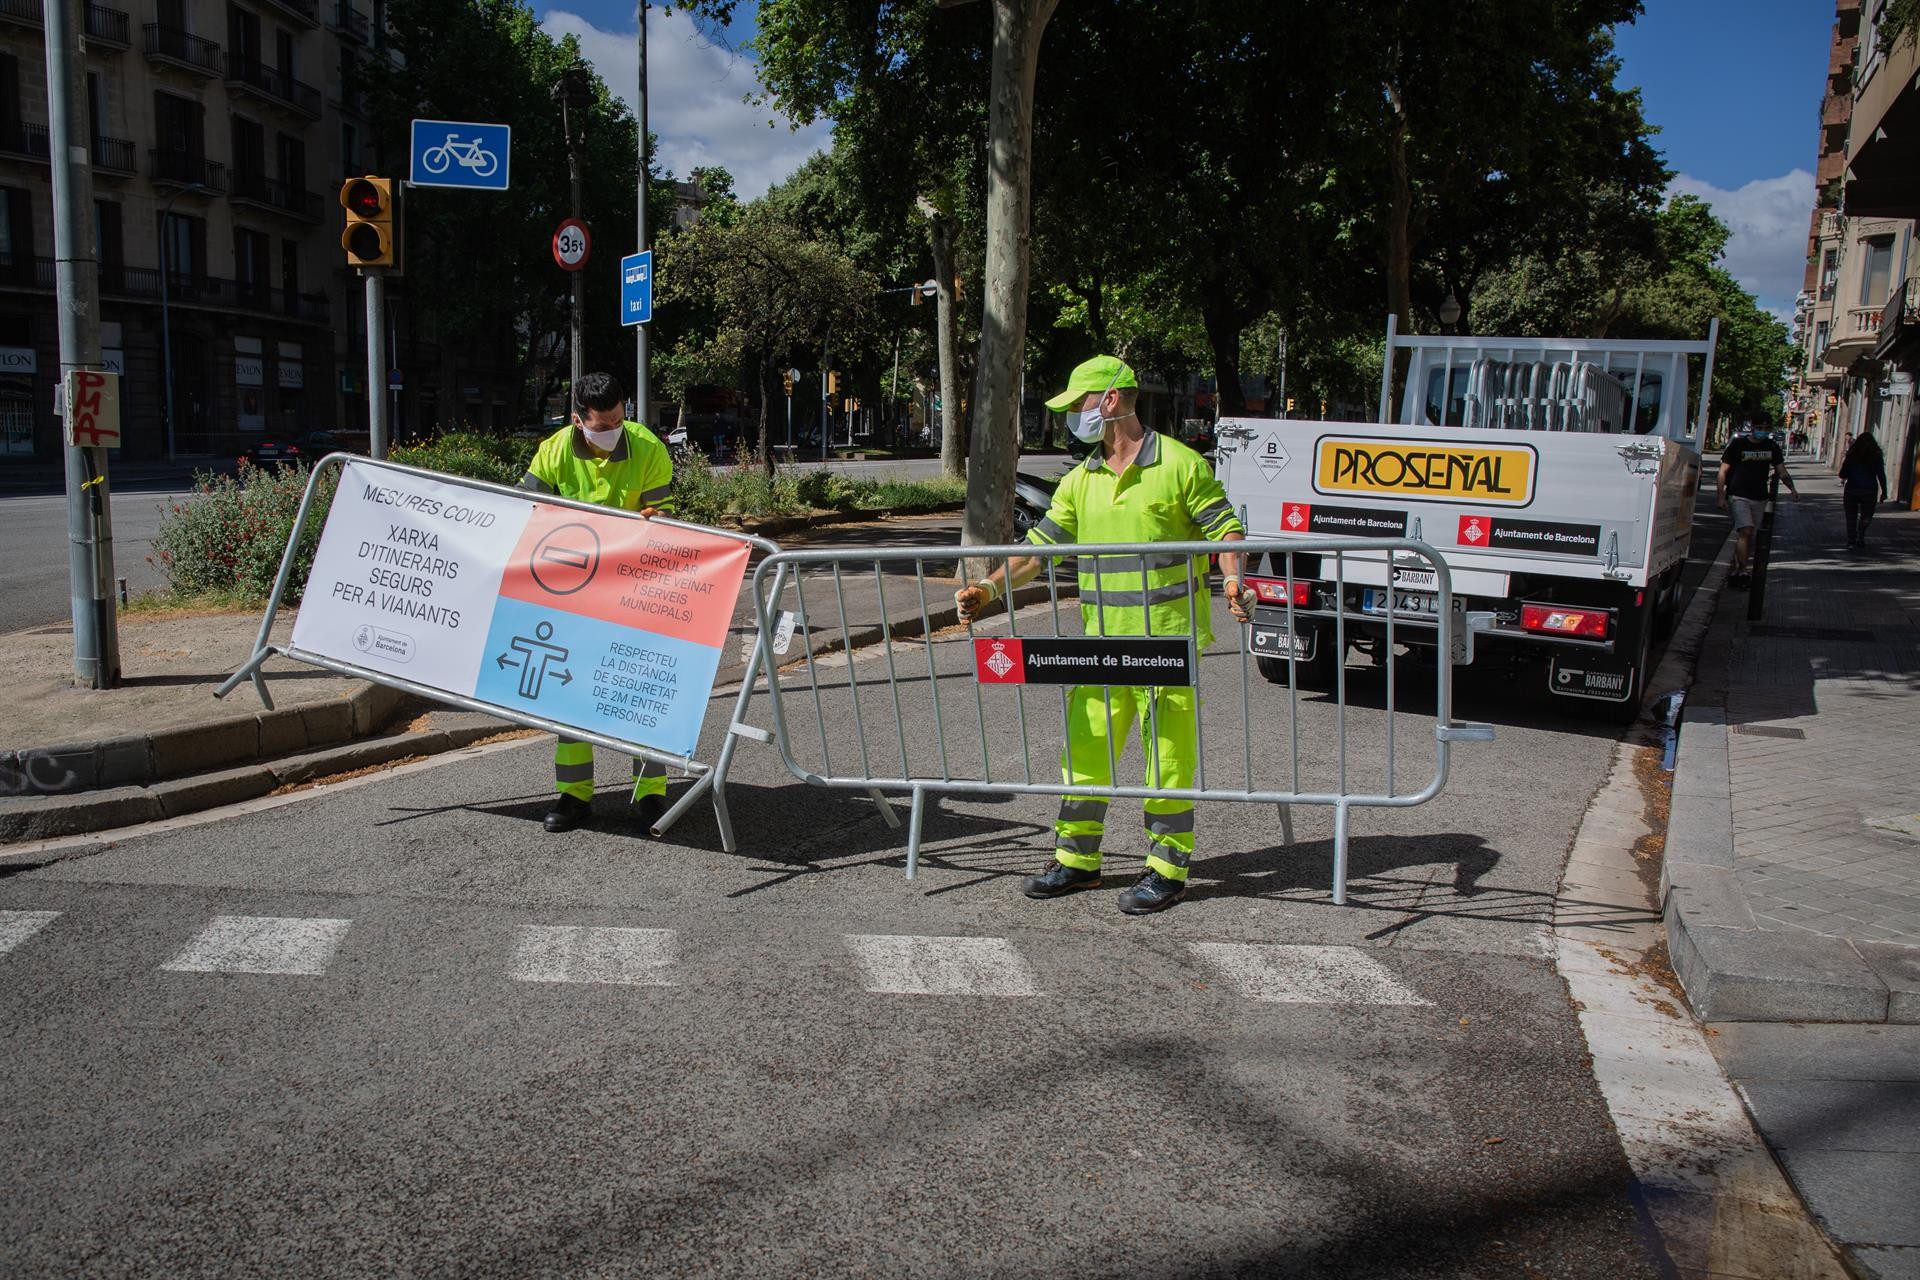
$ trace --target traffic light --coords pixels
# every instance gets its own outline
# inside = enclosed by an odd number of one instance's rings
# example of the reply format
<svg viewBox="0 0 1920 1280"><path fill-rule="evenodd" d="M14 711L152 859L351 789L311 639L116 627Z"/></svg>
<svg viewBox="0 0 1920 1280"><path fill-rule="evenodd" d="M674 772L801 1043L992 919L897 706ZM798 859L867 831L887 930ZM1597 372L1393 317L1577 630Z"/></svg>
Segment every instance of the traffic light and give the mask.
<svg viewBox="0 0 1920 1280"><path fill-rule="evenodd" d="M340 240L349 267L384 267L396 272L400 269L400 236L398 199L395 182L390 178L363 176L348 179L341 186L338 200L346 212L346 224Z"/></svg>
<svg viewBox="0 0 1920 1280"><path fill-rule="evenodd" d="M834 395L839 392L840 382L840 377L837 370L828 372L828 390L830 395Z"/></svg>
<svg viewBox="0 0 1920 1280"><path fill-rule="evenodd" d="M782 379L784 394L789 397L793 394L794 382L791 372L782 372Z"/></svg>
<svg viewBox="0 0 1920 1280"><path fill-rule="evenodd" d="M1288 397L1285 402L1285 412L1292 413L1295 409L1296 402L1294 397Z"/></svg>

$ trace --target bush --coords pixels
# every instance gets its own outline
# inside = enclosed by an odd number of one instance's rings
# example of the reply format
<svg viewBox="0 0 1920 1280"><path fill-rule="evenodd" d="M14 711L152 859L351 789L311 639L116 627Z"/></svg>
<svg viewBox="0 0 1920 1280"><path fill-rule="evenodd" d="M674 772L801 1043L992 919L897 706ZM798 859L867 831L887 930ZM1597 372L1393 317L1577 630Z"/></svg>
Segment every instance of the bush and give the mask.
<svg viewBox="0 0 1920 1280"><path fill-rule="evenodd" d="M469 432L451 432L420 443L392 449L388 458L394 462L462 477L512 486L518 484L525 474L539 441Z"/></svg>
<svg viewBox="0 0 1920 1280"><path fill-rule="evenodd" d="M150 559L168 580L170 590L177 596L214 598L237 604L257 605L269 598L310 473L304 465L271 472L243 464L237 477L204 473L196 476L194 492L163 512ZM321 482L300 537L286 599L296 602L304 588L339 473L331 470Z"/></svg>

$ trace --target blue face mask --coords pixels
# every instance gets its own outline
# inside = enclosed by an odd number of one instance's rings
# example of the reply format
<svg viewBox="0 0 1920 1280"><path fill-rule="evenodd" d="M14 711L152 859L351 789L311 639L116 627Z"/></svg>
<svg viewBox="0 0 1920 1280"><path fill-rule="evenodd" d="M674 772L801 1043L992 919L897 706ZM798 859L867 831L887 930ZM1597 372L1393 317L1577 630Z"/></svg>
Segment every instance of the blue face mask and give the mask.
<svg viewBox="0 0 1920 1280"><path fill-rule="evenodd" d="M1092 407L1078 412L1069 421L1069 429L1075 437L1085 443L1096 443L1104 437L1107 419L1100 407L1106 395L1112 391L1117 383L1117 373L1115 378Z"/></svg>

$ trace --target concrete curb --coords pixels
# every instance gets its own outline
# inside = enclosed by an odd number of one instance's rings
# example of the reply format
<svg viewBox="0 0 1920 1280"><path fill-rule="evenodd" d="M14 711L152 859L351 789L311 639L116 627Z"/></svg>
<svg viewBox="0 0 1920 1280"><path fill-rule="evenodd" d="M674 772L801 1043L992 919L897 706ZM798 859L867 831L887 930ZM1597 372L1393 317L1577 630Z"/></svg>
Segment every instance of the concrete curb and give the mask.
<svg viewBox="0 0 1920 1280"><path fill-rule="evenodd" d="M202 724L82 743L0 750L0 807L13 798L135 788L369 736L384 729L408 694L367 683L346 698L222 718Z"/></svg>
<svg viewBox="0 0 1920 1280"><path fill-rule="evenodd" d="M443 729L404 732L286 756L277 759L139 786L123 786L55 796L35 796L0 799L0 845L92 833L170 818L263 797L279 789L408 758L441 754L512 729L500 724L474 724Z"/></svg>
<svg viewBox="0 0 1920 1280"><path fill-rule="evenodd" d="M1920 1023L1920 948L1760 928L1735 872L1726 695L1709 670L1701 674L1684 707L1660 889L1670 962L1698 1016L1704 1021ZM1728 643L1724 633L1714 636L1710 627L1701 665Z"/></svg>

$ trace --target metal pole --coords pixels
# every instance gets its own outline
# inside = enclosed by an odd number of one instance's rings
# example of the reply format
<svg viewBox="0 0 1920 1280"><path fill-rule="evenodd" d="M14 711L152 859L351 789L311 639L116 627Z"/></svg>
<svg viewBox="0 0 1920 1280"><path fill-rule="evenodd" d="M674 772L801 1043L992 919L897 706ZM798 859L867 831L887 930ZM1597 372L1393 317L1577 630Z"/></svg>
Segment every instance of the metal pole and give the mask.
<svg viewBox="0 0 1920 1280"><path fill-rule="evenodd" d="M1279 331L1278 348L1279 374L1278 405L1280 412L1274 416L1284 417L1286 408L1287 354L1287 332L1284 327Z"/></svg>
<svg viewBox="0 0 1920 1280"><path fill-rule="evenodd" d="M636 100L639 138L639 164L637 214L637 249L644 252L649 246L647 214L650 185L650 146L648 118L646 0L640 0L638 7L638 79ZM635 324L637 371L634 394L636 421L650 425L650 356L647 324Z"/></svg>
<svg viewBox="0 0 1920 1280"><path fill-rule="evenodd" d="M584 373L584 270L577 270L572 273L572 303L570 321L570 364L571 386L577 386ZM567 142L571 197L571 216L576 219L581 217L582 183L577 145L570 123L567 132ZM567 114L569 108L563 107L563 117Z"/></svg>
<svg viewBox="0 0 1920 1280"><path fill-rule="evenodd" d="M94 254L90 139L80 126L85 120L85 64L81 34L81 8L70 0L45 0L44 15L62 398L73 370L101 370L97 265ZM120 660L113 595L113 565L106 449L68 445L63 448L68 509L70 602L74 633L74 670L77 681L88 688L110 688L120 683Z"/></svg>
<svg viewBox="0 0 1920 1280"><path fill-rule="evenodd" d="M384 273L377 269L363 269L365 286L367 346L366 357L370 442L373 458L383 460L387 457L388 443L387 392L385 375L382 366L385 300L384 295Z"/></svg>

